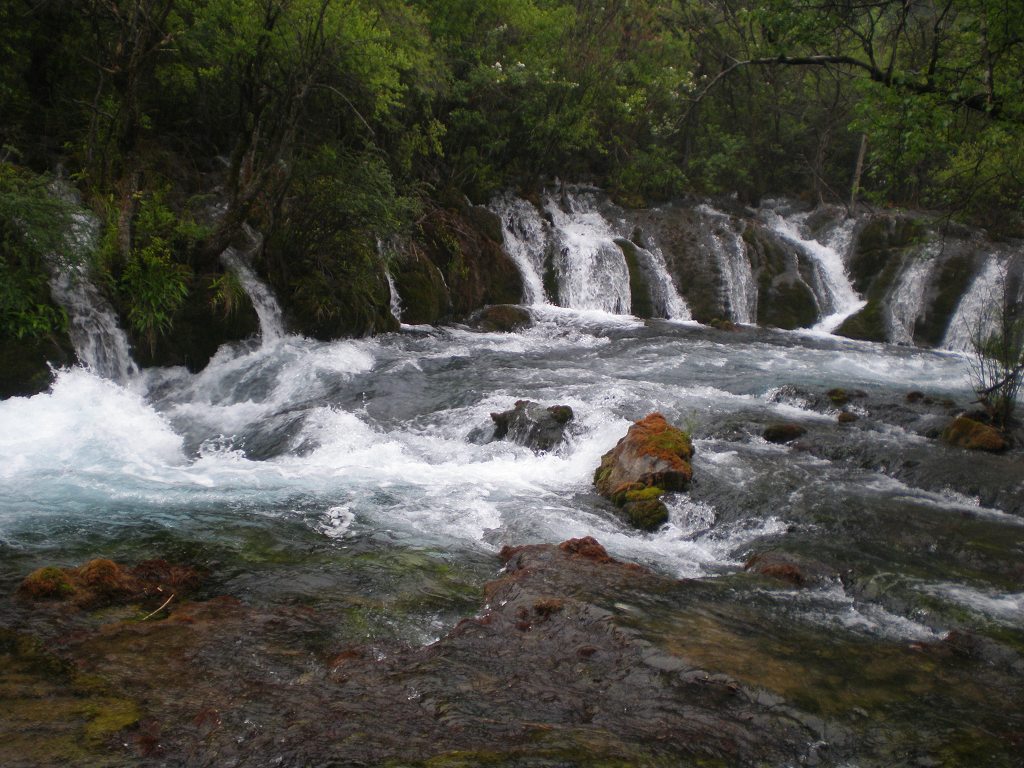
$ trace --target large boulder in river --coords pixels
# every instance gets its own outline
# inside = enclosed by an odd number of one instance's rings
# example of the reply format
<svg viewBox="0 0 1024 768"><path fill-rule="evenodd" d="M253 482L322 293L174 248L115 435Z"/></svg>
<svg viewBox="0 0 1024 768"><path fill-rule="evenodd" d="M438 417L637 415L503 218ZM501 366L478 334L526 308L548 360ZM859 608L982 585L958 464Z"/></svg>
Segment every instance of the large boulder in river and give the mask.
<svg viewBox="0 0 1024 768"><path fill-rule="evenodd" d="M687 490L692 476L691 460L694 448L688 434L668 423L660 413L652 413L633 424L612 450L603 456L600 467L596 471L594 481L598 492L621 508L628 522L642 530L654 530L668 520L668 511L661 499L664 492Z"/></svg>
<svg viewBox="0 0 1024 768"><path fill-rule="evenodd" d="M960 416L952 421L941 435L941 439L948 444L970 450L979 450L991 452L999 452L1005 450L1008 446L1007 441L999 431L993 427L964 416Z"/></svg>
<svg viewBox="0 0 1024 768"><path fill-rule="evenodd" d="M572 409L565 405L555 405L547 407L528 400L521 400L516 402L513 409L498 413L492 413L491 417L495 424L494 439L506 439L537 451L549 451L561 444L566 438L566 430L569 423L575 417Z"/></svg>

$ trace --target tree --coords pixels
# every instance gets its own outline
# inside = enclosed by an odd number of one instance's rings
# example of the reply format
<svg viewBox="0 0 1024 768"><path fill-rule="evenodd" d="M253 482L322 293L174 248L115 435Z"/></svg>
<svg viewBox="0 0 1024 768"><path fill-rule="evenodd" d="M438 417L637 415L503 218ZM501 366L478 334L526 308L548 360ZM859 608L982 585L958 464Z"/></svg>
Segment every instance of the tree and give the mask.
<svg viewBox="0 0 1024 768"><path fill-rule="evenodd" d="M1014 291L1008 289L1007 271L1003 268L985 308L971 329L970 342L971 347L970 370L971 383L978 397L978 401L986 410L993 424L1002 428L1009 424L1024 383L1024 306L1014 299Z"/></svg>

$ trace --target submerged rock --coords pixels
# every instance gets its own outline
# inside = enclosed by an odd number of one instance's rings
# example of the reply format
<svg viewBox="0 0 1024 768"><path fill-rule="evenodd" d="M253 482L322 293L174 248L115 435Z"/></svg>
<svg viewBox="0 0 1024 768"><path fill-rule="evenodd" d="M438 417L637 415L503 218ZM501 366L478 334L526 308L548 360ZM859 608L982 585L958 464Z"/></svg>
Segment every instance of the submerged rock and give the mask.
<svg viewBox="0 0 1024 768"><path fill-rule="evenodd" d="M781 444L790 442L806 434L807 430L801 425L794 423L787 422L785 423L777 423L768 425L763 432L763 436L765 440L772 443Z"/></svg>
<svg viewBox="0 0 1024 768"><path fill-rule="evenodd" d="M564 405L555 405L547 407L528 400L521 400L516 402L513 409L498 413L492 413L491 417L495 424L493 439L506 439L537 451L550 451L562 443L567 439L567 425L575 418L571 407Z"/></svg>
<svg viewBox="0 0 1024 768"><path fill-rule="evenodd" d="M980 450L990 452L1001 452L1008 447L1007 441L997 429L965 416L961 416L953 420L942 433L941 437L942 441L950 445L971 450Z"/></svg>
<svg viewBox="0 0 1024 768"><path fill-rule="evenodd" d="M129 569L122 566L109 559L97 558L75 568L42 567L25 577L18 589L18 595L29 600L66 600L81 608L91 608L103 605L158 599L163 600L173 595L193 590L199 583L198 573L192 568L171 564L163 560L146 560Z"/></svg>
<svg viewBox="0 0 1024 768"><path fill-rule="evenodd" d="M788 583L794 586L803 587L818 584L836 575L823 564L785 552L768 550L751 555L744 564L744 570Z"/></svg>
<svg viewBox="0 0 1024 768"><path fill-rule="evenodd" d="M693 455L693 446L688 434L668 423L660 413L652 413L632 425L627 433L614 448L603 456L600 467L595 472L594 483L599 493L620 507L629 524L644 530L654 530L668 520L668 510L661 498L666 491L683 491L688 489L692 476L690 461Z"/></svg>
<svg viewBox="0 0 1024 768"><path fill-rule="evenodd" d="M516 305L503 304L487 306L472 314L468 323L473 327L483 331L509 333L520 331L533 326L533 318L526 308Z"/></svg>

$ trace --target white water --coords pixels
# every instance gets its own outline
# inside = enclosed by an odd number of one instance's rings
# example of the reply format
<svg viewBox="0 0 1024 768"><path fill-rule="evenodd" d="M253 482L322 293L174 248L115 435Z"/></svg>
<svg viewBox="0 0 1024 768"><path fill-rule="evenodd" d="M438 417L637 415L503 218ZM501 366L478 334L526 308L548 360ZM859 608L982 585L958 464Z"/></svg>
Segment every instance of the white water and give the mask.
<svg viewBox="0 0 1024 768"><path fill-rule="evenodd" d="M390 311L395 320L401 323L402 309L401 299L393 277L390 271L385 270L385 274L389 290L389 305Z"/></svg>
<svg viewBox="0 0 1024 768"><path fill-rule="evenodd" d="M88 266L90 256L96 244L100 225L94 215L79 211L72 216L72 228L66 235L66 253L52 254L50 258L51 274L50 286L53 298L68 313L70 338L80 361L101 376L123 383L137 372L126 334L119 326L116 314L103 294L92 282Z"/></svg>
<svg viewBox="0 0 1024 768"><path fill-rule="evenodd" d="M678 321L691 321L692 317L690 310L678 291L667 267L665 258L658 245L652 244L650 250L636 246L637 260L646 277L651 296L652 308L656 316Z"/></svg>
<svg viewBox="0 0 1024 768"><path fill-rule="evenodd" d="M545 304L550 302L543 288L544 263L549 240L548 226L534 206L526 201L508 193L493 199L489 209L501 219L505 250L517 266L522 277L524 288L523 303L528 304Z"/></svg>
<svg viewBox="0 0 1024 768"><path fill-rule="evenodd" d="M595 208L592 202L584 197L566 193L562 198L568 210L563 210L563 203L551 193L545 200L545 209L553 220L554 263L559 282L559 305L569 308L598 310L618 314L630 314L631 302L628 268L622 251L614 241L617 236L606 219Z"/></svg>
<svg viewBox="0 0 1024 768"><path fill-rule="evenodd" d="M252 303L259 319L260 333L263 344L274 344L286 335L282 311L273 293L266 284L259 279L252 268L249 255L241 253L233 247L228 247L221 255L221 262L237 276L240 284Z"/></svg>
<svg viewBox="0 0 1024 768"><path fill-rule="evenodd" d="M1006 267L998 256L990 254L983 268L976 277L968 290L963 296L948 326L943 343L944 348L956 351L971 351L973 347L972 339L983 339L996 329L999 308L1003 300L1005 281Z"/></svg>
<svg viewBox="0 0 1024 768"><path fill-rule="evenodd" d="M761 213L769 227L808 256L815 267L818 286L817 294L822 316L812 330L830 333L839 327L844 320L864 307L866 303L855 291L847 274L844 260L852 240L855 222L851 219L845 221L829 233L825 243L813 238L806 238L801 228L809 214L803 213L784 216L773 210L767 209Z"/></svg>
<svg viewBox="0 0 1024 768"><path fill-rule="evenodd" d="M564 188L558 193L546 194L543 210L550 222L532 204L509 193L495 198L489 208L501 219L505 250L517 265L524 282L524 304L547 305L554 302L563 307L583 311L590 310L615 314L629 314L632 309L628 265L616 240L629 238L631 234L625 221L612 222L601 212L597 193L586 189ZM652 306L657 314L668 319L685 321L691 319L689 308L679 293L667 268L664 256L656 244L651 243L648 248L636 246L638 264L647 279ZM557 282L557 296L547 296L543 285L545 270L552 269Z"/></svg>
<svg viewBox="0 0 1024 768"><path fill-rule="evenodd" d="M730 216L707 205L699 205L697 210L711 218L710 229L710 239L712 250L722 278L725 302L732 322L743 324L755 324L757 319L758 292L740 225Z"/></svg>
<svg viewBox="0 0 1024 768"><path fill-rule="evenodd" d="M893 291L889 301L889 338L892 343L910 345L914 344L914 332L917 319L921 313L926 288L935 265L935 256L940 246L932 243L920 254L910 255L911 263L905 267Z"/></svg>

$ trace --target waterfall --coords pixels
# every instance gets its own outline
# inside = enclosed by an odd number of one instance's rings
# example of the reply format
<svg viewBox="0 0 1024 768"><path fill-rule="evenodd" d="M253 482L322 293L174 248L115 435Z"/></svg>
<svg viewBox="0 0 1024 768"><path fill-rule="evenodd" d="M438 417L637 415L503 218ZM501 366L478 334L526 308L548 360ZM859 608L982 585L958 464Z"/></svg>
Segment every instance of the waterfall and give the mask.
<svg viewBox="0 0 1024 768"><path fill-rule="evenodd" d="M917 319L920 314L928 281L935 265L935 256L940 248L939 244L930 244L920 255L913 257L911 263L905 268L892 292L889 302L889 338L892 343L914 345L914 331Z"/></svg>
<svg viewBox="0 0 1024 768"><path fill-rule="evenodd" d="M652 243L650 249L636 246L637 262L646 275L651 296L652 307L655 315L668 319L682 321L691 321L692 317L689 307L680 295L668 270L665 258L659 247Z"/></svg>
<svg viewBox="0 0 1024 768"><path fill-rule="evenodd" d="M807 213L791 215L787 218L773 210L762 211L762 216L769 227L784 239L798 247L802 253L809 257L813 266L821 316L812 330L830 333L840 326L845 319L864 307L866 303L855 291L846 272L844 257L850 247L856 222L852 219L848 219L831 231L825 242L803 236L801 227L807 217Z"/></svg>
<svg viewBox="0 0 1024 768"><path fill-rule="evenodd" d="M72 215L72 227L65 237L67 253L52 254L49 260L51 275L50 285L52 298L67 312L69 320L68 332L79 361L100 376L122 384L139 371L131 356L130 345L126 335L119 325L116 313L101 291L90 279L88 258L98 239L100 223L91 213L77 212Z"/></svg>
<svg viewBox="0 0 1024 768"><path fill-rule="evenodd" d="M393 277L389 270L385 270L385 275L389 290L390 311L395 320L401 324L402 307L399 293Z"/></svg>
<svg viewBox="0 0 1024 768"><path fill-rule="evenodd" d="M524 293L522 301L526 304L548 304L549 300L544 291L543 282L544 264L549 242L548 226L534 206L528 202L508 193L494 199L488 208L502 221L503 242L506 251L521 273Z"/></svg>
<svg viewBox="0 0 1024 768"><path fill-rule="evenodd" d="M712 221L708 235L712 251L721 275L724 303L728 307L729 318L732 322L743 324L755 324L757 316L758 293L742 234L730 216L707 205L697 206L697 211L710 217Z"/></svg>
<svg viewBox="0 0 1024 768"><path fill-rule="evenodd" d="M257 313L263 345L271 345L286 335L281 309L272 291L256 274L251 265L252 254L258 249L261 240L258 234L246 226L245 230L251 242L250 246L244 253L230 245L220 256L222 263L235 274Z"/></svg>
<svg viewBox="0 0 1024 768"><path fill-rule="evenodd" d="M948 326L942 347L957 351L972 351L972 340L976 338L984 338L997 328L997 312L1002 302L1005 288L1006 265L994 255L990 255L983 268L974 279L970 287L963 296Z"/></svg>
<svg viewBox="0 0 1024 768"><path fill-rule="evenodd" d="M569 211L565 210L553 194L548 194L544 208L552 217L555 247L555 268L559 283L559 304L567 308L599 310L619 314L630 314L631 308L628 267L622 251L614 241L616 236L607 220L596 210L592 200L582 195L565 192L563 198Z"/></svg>

